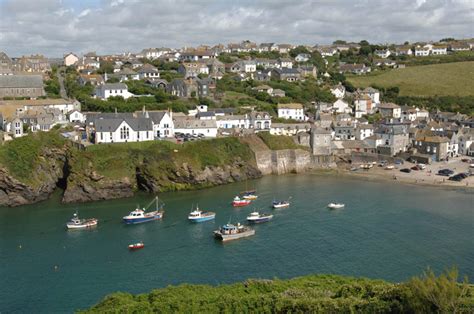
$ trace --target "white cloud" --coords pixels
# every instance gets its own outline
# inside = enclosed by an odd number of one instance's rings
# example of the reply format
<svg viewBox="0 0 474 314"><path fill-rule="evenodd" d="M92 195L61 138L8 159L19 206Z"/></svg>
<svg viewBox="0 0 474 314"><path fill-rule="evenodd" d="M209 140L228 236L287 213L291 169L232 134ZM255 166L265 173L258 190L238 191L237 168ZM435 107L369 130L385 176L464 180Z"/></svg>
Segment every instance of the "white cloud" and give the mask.
<svg viewBox="0 0 474 314"><path fill-rule="evenodd" d="M260 0L215 1L201 0L190 1L182 0L159 0L155 1L137 0L89 0L78 5L76 1L46 0L7 0L0 3L0 47L13 56L32 53L42 53L52 56L60 56L67 51L83 52L92 51L103 53L129 51L139 51L143 48L164 46L179 47L205 43L209 44L233 42L247 39L259 42L282 42L312 44L327 43L340 39L359 41L365 38L371 42L397 42L440 39L444 37L473 37L474 0L395 0L391 1L375 0L301 0L297 1L283 0Z"/></svg>

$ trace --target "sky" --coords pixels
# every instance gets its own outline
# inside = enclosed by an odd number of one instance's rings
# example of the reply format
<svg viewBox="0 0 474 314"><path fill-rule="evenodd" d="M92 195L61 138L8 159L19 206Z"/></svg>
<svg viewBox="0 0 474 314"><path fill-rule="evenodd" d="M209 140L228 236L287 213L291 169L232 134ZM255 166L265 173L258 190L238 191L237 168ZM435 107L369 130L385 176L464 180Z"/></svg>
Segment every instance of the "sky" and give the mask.
<svg viewBox="0 0 474 314"><path fill-rule="evenodd" d="M143 48L158 47L178 48L202 44L228 43L249 40L259 43L264 42L303 44L327 44L339 39L358 42L365 39L372 43L396 43L437 40L448 37L463 38L474 38L474 0L273 0L56 0L0 0L0 51L5 51L10 57L40 53L50 57L61 57L69 51L79 54L94 51L100 54L128 52L140 52Z"/></svg>

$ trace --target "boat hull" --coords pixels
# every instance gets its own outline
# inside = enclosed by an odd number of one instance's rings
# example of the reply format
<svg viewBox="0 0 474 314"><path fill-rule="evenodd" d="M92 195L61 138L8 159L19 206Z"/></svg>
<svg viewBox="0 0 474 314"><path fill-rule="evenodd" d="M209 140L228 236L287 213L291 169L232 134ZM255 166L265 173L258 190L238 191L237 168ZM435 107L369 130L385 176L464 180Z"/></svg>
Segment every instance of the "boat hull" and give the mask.
<svg viewBox="0 0 474 314"><path fill-rule="evenodd" d="M274 204L272 205L274 209L286 208L290 206L290 204Z"/></svg>
<svg viewBox="0 0 474 314"><path fill-rule="evenodd" d="M134 251L144 248L144 244L135 244L133 245L129 245L128 247L130 251Z"/></svg>
<svg viewBox="0 0 474 314"><path fill-rule="evenodd" d="M250 200L248 201L234 201L232 204L233 207L242 207L250 205L251 201Z"/></svg>
<svg viewBox="0 0 474 314"><path fill-rule="evenodd" d="M270 221L273 217L274 216L268 216L270 217L266 217L251 219L253 218L247 218L247 221L251 223L262 223Z"/></svg>
<svg viewBox="0 0 474 314"><path fill-rule="evenodd" d="M255 230L249 230L236 234L223 234L218 231L214 231L214 235L216 239L223 241L221 242L226 242L255 235Z"/></svg>
<svg viewBox="0 0 474 314"><path fill-rule="evenodd" d="M163 214L161 213L156 213L158 214L154 214L147 217L140 217L136 218L130 217L123 217L123 222L126 224L137 224L149 222L162 219Z"/></svg>
<svg viewBox="0 0 474 314"><path fill-rule="evenodd" d="M67 223L66 225L67 229L74 230L87 229L96 227L98 225L98 221L97 221L86 222L88 223L79 224Z"/></svg>
<svg viewBox="0 0 474 314"><path fill-rule="evenodd" d="M192 217L188 217L189 221L197 223L202 222L209 221L215 219L215 215L211 215L213 216L201 217L196 218Z"/></svg>

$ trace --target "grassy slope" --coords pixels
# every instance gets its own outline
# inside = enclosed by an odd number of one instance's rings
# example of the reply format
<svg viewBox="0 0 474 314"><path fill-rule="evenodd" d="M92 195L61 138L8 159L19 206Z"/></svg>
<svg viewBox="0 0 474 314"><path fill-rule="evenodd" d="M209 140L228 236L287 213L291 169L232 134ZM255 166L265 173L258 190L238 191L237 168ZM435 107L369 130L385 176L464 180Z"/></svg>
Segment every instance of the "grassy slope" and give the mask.
<svg viewBox="0 0 474 314"><path fill-rule="evenodd" d="M154 290L150 293L135 296L127 293L115 293L107 297L100 303L87 311L89 313L170 313L290 313L377 313L430 312L435 310L425 299L413 298L414 289L410 285L402 284L394 284L379 280L346 277L333 275L313 275L286 280L248 280L244 282L214 287L206 285L190 285L170 286L166 288ZM460 300L459 313L468 313L473 309L474 303L472 299L473 287L467 286L469 290Z"/></svg>
<svg viewBox="0 0 474 314"><path fill-rule="evenodd" d="M100 174L113 179L124 177L134 177L136 166L142 163L149 164L157 173L163 170L176 169L175 165L179 165L186 163L201 170L207 166L221 166L229 164L238 159L245 161L250 161L253 157L252 153L247 145L242 144L235 138L223 138L218 139L189 142L180 145L165 141L159 141L136 143L129 143L102 145L96 145L89 147L87 151L83 152L76 152L75 157L76 167L82 168L82 163L92 164L94 169Z"/></svg>
<svg viewBox="0 0 474 314"><path fill-rule="evenodd" d="M65 143L65 139L56 131L52 131L48 132L39 132L10 141L1 146L0 147L0 166L7 168L12 175L21 181L27 183L34 183L35 179L37 179L32 173L41 162L48 162L41 158L40 156L43 150L48 149L61 148Z"/></svg>
<svg viewBox="0 0 474 314"><path fill-rule="evenodd" d="M403 69L396 69L385 72L372 74L365 76L358 76L348 77L348 80L357 87L366 87L373 84L385 87L399 86L401 96L449 96L465 96L474 95L474 62L457 62L455 63L449 63L432 65L414 66Z"/></svg>
<svg viewBox="0 0 474 314"><path fill-rule="evenodd" d="M271 150L296 149L303 149L307 150L308 148L304 146L299 145L294 142L292 137L284 136L271 135L269 132L260 132L257 134Z"/></svg>

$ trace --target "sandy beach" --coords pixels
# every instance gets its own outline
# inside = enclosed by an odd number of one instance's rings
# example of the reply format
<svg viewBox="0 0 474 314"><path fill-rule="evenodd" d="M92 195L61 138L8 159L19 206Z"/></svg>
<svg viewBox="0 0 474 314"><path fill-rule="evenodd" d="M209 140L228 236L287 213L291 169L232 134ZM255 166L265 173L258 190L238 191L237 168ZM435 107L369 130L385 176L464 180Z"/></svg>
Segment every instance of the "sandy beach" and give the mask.
<svg viewBox="0 0 474 314"><path fill-rule="evenodd" d="M430 165L426 165L426 169L417 171L413 170L409 173L400 172L400 169L413 167L416 164L405 161L403 165L393 165L396 167L392 170L388 170L375 164L371 169L367 170L359 169L355 171L350 171L351 166L345 165L337 169L338 173L353 177L357 177L369 180L387 180L419 185L425 185L452 188L466 188L470 190L474 188L474 176L470 176L459 182L448 180L448 177L437 175L438 171L442 169L451 169L456 174L463 172L469 172L470 163L462 162L460 156L443 162L437 162ZM471 167L471 171L474 171Z"/></svg>

